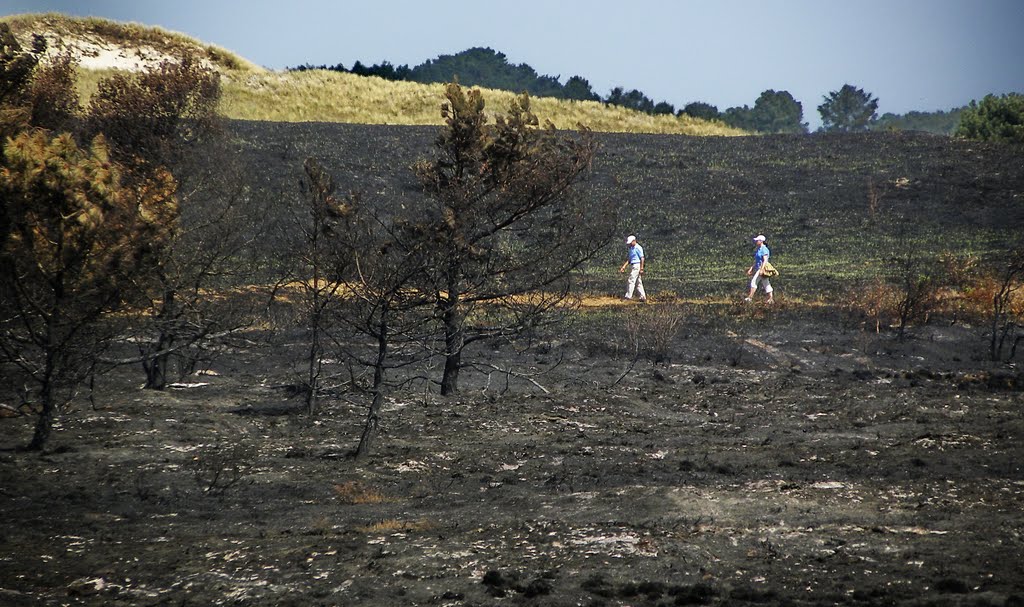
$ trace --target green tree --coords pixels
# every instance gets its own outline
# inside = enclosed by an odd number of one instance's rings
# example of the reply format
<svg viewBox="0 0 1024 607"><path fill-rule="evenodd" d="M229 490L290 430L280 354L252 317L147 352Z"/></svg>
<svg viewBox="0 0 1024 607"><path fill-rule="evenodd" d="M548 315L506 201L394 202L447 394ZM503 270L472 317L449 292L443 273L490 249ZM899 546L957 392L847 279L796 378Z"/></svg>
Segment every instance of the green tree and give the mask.
<svg viewBox="0 0 1024 607"><path fill-rule="evenodd" d="M435 158L419 161L414 168L428 198L424 210L402 228L405 242L429 240L421 267L422 290L431 293L444 328L444 373L441 383L441 394L457 393L466 343L503 335L512 335L542 321L546 314L562 309L573 288L573 272L608 244L614 216L611 206L579 196L574 186L588 171L597 146L584 126L577 137L562 136L550 122L540 129L527 95L520 96L493 125L487 123L484 99L478 90L465 91L455 83L448 85L442 111L447 122L435 144ZM472 311L483 304L488 308L489 321L474 325ZM501 322L499 310L509 311Z"/></svg>
<svg viewBox="0 0 1024 607"><path fill-rule="evenodd" d="M807 124L803 122L802 104L796 101L788 91L765 90L758 98L752 111L752 119L755 130L764 133L807 133Z"/></svg>
<svg viewBox="0 0 1024 607"><path fill-rule="evenodd" d="M728 108L722 113L721 118L724 123L730 126L741 129L751 131L756 131L756 121L754 112L749 106L745 105L739 108L739 106Z"/></svg>
<svg viewBox="0 0 1024 607"><path fill-rule="evenodd" d="M680 114L685 114L692 117L705 120L716 120L721 118L717 107L711 104L703 102L690 102L680 112Z"/></svg>
<svg viewBox="0 0 1024 607"><path fill-rule="evenodd" d="M675 115L675 109L673 105L667 102L663 101L656 104L655 105L651 112L655 115Z"/></svg>
<svg viewBox="0 0 1024 607"><path fill-rule="evenodd" d="M655 103L640 91L635 89L631 90L627 92L623 87L614 87L603 101L610 105L614 105L646 113L652 113L655 108Z"/></svg>
<svg viewBox="0 0 1024 607"><path fill-rule="evenodd" d="M525 63L517 65L510 64L504 54L488 48L475 47L453 55L442 55L415 67L409 72L408 80L425 83L457 81L467 86L478 86L516 92L527 92L533 96L563 97L563 88L556 77L538 75L534 69Z"/></svg>
<svg viewBox="0 0 1024 607"><path fill-rule="evenodd" d="M990 141L1003 141L1024 143L1024 94L1012 93L1002 96L987 95L979 102L974 101L962 112L960 122L954 134L960 137Z"/></svg>
<svg viewBox="0 0 1024 607"><path fill-rule="evenodd" d="M365 66L360 61L356 61L350 72L357 75L366 76L376 76L387 80L398 81L408 80L412 70L406 65L396 67L387 61L371 66ZM323 69L330 69L336 71L346 71L340 63L333 68L320 68Z"/></svg>
<svg viewBox="0 0 1024 607"><path fill-rule="evenodd" d="M832 132L858 132L868 130L877 117L878 99L874 98L863 90L845 83L839 91L832 91L817 108L822 120L821 131Z"/></svg>
<svg viewBox="0 0 1024 607"><path fill-rule="evenodd" d="M902 115L890 113L885 113L870 126L870 130L885 131L916 131L948 136L954 134L960 122L962 111L967 108L955 108L948 111L924 112L912 111Z"/></svg>
<svg viewBox="0 0 1024 607"><path fill-rule="evenodd" d="M588 80L579 76L574 76L568 79L563 89L562 97L566 99L589 101L600 101L600 96L593 92L591 85Z"/></svg>

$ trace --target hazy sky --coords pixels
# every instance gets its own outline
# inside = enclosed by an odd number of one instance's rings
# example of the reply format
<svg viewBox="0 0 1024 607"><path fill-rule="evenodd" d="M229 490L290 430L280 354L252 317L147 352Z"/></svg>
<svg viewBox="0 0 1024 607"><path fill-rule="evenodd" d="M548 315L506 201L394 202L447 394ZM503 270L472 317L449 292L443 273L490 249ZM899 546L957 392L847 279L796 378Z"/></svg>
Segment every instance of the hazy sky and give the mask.
<svg viewBox="0 0 1024 607"><path fill-rule="evenodd" d="M804 118L813 128L821 124L817 108L825 96L849 83L879 98L879 113L948 110L989 94L1024 93L1024 0L423 0L362 0L353 2L321 0L0 0L0 14L51 11L159 26L225 48L268 68L281 69L306 63L351 66L357 59L368 65L384 61L412 67L430 59L475 47L488 47L505 54L511 64L527 63L542 75L586 78L601 97L617 86L639 90L656 102L667 101L679 109L691 101L704 101L720 108L751 105L764 90L789 91L803 106Z"/></svg>

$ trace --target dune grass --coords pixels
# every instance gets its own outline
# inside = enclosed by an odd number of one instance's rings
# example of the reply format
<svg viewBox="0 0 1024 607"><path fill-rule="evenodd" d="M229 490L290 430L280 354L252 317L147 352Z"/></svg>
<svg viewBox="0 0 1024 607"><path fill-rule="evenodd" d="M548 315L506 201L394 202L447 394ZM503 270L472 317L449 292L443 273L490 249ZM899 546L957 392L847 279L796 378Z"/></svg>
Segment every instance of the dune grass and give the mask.
<svg viewBox="0 0 1024 607"><path fill-rule="evenodd" d="M100 18L77 18L55 13L9 16L1 18L26 44L32 33L43 33L52 41L80 41L113 49L128 48L174 56L187 52L195 53L222 74L223 94L220 112L230 119L293 122L327 122L405 125L441 125L442 119L440 109L444 96L444 85L392 81L324 70L274 72L261 68L233 53L182 34L133 23L120 23ZM748 134L718 122L666 115L655 116L597 102L533 98L532 108L542 122L550 121L559 129L576 129L580 123L597 132L675 134L702 136L731 136ZM101 79L111 76L113 69L80 69L78 85L83 103L87 103ZM485 101L495 114L506 112L515 94L507 91L483 89Z"/></svg>
<svg viewBox="0 0 1024 607"><path fill-rule="evenodd" d="M440 107L444 97L444 85L388 81L383 79L322 70L309 70L304 72L227 74L223 80L224 92L221 111L228 118L290 122L331 122L410 125L438 125L442 123ZM699 135L703 136L747 134L722 124L686 117L656 116L595 102L572 101L549 98L532 98L532 109L542 122L549 120L559 129L574 129L582 123L594 131ZM484 100L495 114L506 112L515 96L512 92L484 88Z"/></svg>

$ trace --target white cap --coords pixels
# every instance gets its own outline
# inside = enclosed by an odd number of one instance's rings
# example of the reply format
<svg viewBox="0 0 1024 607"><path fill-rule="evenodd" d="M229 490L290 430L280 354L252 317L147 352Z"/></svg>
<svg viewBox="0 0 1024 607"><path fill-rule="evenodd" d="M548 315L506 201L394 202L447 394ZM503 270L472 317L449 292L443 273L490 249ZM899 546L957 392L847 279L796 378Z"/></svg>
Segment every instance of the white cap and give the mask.
<svg viewBox="0 0 1024 607"><path fill-rule="evenodd" d="M766 240L765 236L763 235L757 235L753 240L756 242L760 241L762 242Z"/></svg>
<svg viewBox="0 0 1024 607"><path fill-rule="evenodd" d="M626 244L630 244L636 241L636 237L633 235L631 235L626 238Z"/></svg>

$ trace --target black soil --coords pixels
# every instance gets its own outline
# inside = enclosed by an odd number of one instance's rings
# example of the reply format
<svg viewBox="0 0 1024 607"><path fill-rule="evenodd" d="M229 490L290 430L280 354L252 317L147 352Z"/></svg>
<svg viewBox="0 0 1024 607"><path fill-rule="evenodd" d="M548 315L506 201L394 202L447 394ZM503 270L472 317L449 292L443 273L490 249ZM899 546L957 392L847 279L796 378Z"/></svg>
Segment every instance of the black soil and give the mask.
<svg viewBox="0 0 1024 607"><path fill-rule="evenodd" d="M362 461L351 458L366 414L366 395L342 387L326 395L316 416L309 417L292 389L301 371L301 334L248 335L250 347L223 352L209 368L164 392L142 390L141 370L124 367L98 380L62 417L44 454L16 451L31 438L32 417L0 420L0 605L574 605L1024 605L1024 376L1014 364L987 363L984 323L942 317L914 327L906 340L826 306L671 303L587 309L580 320L520 344L479 347L466 356L492 373L466 370L460 397L443 398L421 381L389 394L375 451ZM1021 167L998 178L983 169L961 169L962 144L929 137L891 137L845 143L813 137L730 140L647 139L662 163L672 149L706 163L711 156L779 148L776 158L817 158L830 146L862 159L881 141L894 159L902 148L921 203L946 208L927 192L976 193L1011 221L1019 221ZM400 165L429 143L433 130L239 125L255 175L266 175L276 154L281 164L266 191L296 183L306 146L340 151L358 189L413 196L411 185L397 178L374 183L375 168ZM798 177L788 168L748 183L731 205L785 191L837 192L863 205L864 181L846 191L831 170ZM607 136L605 145L631 162L643 162L639 136ZM653 325L678 316L671 332L641 336L638 357L632 319L640 314ZM650 179L618 184L630 192L676 178L660 163ZM828 216L801 205L811 232L839 230ZM596 185L615 192L612 171L601 169ZM964 221L999 223L975 208ZM952 221L949 211L921 219L928 224ZM942 165L949 183L928 179Z"/></svg>

